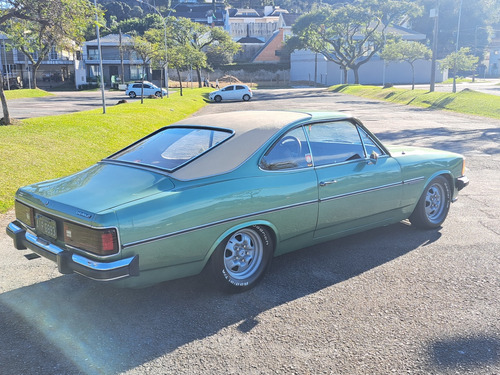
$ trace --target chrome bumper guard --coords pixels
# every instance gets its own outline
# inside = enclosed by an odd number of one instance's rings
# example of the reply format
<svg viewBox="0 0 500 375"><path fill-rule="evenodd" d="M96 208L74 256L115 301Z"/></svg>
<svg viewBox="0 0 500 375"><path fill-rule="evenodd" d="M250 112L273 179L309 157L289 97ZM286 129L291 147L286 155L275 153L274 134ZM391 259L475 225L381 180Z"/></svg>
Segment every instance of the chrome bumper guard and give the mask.
<svg viewBox="0 0 500 375"><path fill-rule="evenodd" d="M78 273L88 278L100 281L110 281L132 276L139 276L139 255L128 258L110 262L101 262L90 259L78 254L71 253L47 241L28 232L15 220L7 226L6 231L9 236L13 239L14 247L19 250L23 250L28 248L39 255L57 263L59 272L63 274Z"/></svg>

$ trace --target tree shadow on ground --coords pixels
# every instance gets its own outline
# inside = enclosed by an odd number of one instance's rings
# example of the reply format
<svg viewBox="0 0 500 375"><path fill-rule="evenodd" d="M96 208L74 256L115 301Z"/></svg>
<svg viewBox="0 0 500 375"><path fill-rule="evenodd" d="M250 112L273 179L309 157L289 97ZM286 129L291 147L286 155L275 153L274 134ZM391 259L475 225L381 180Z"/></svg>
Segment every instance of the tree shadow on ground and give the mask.
<svg viewBox="0 0 500 375"><path fill-rule="evenodd" d="M472 372L479 368L500 363L500 338L486 335L482 336L480 335L475 337L453 337L448 339L436 341L430 344L429 349L430 366L440 371L438 372L449 371L452 373L457 373L457 371L465 371Z"/></svg>

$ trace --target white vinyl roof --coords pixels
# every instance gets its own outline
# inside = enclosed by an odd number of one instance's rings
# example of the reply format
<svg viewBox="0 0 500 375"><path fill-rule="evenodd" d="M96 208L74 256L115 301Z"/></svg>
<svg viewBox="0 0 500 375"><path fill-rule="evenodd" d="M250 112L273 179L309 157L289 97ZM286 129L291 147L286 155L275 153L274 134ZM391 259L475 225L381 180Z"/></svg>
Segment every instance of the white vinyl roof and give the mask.
<svg viewBox="0 0 500 375"><path fill-rule="evenodd" d="M171 174L174 179L188 180L201 178L224 173L235 169L247 159L271 137L288 124L312 118L310 114L306 113L282 111L243 111L192 117L178 122L172 125L189 125L219 127L234 130L234 135L229 139L195 160L177 170Z"/></svg>

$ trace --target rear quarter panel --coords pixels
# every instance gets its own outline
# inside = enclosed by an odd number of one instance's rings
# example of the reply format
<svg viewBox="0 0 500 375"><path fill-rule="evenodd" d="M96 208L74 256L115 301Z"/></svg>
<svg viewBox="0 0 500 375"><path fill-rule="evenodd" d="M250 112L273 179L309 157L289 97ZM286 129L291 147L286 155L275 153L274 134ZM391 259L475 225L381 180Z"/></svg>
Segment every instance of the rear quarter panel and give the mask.
<svg viewBox="0 0 500 375"><path fill-rule="evenodd" d="M259 170L246 177L236 172L227 175L194 181L174 181L175 189L121 208L117 211L124 257L139 254L141 271L188 264L193 264L188 274L196 274L200 271L218 244L228 235L238 228L256 224L269 226L276 235L277 251L290 251L302 247L311 240L317 217L317 186L314 171L310 169L296 172L282 173L271 173ZM164 280L170 279L169 275L164 275Z"/></svg>

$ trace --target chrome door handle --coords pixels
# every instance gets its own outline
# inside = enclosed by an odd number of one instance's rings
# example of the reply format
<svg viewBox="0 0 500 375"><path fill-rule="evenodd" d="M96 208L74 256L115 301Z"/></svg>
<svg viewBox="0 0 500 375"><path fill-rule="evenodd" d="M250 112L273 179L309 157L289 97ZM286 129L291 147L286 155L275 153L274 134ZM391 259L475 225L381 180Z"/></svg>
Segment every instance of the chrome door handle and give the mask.
<svg viewBox="0 0 500 375"><path fill-rule="evenodd" d="M319 186L323 187L331 184L337 183L337 180L331 180L327 181L321 181L319 184Z"/></svg>

